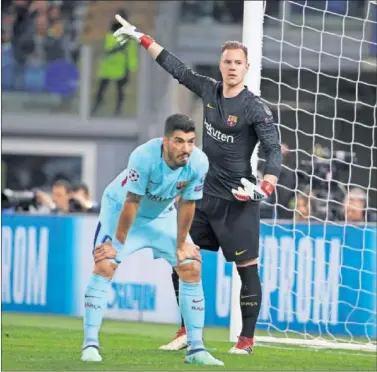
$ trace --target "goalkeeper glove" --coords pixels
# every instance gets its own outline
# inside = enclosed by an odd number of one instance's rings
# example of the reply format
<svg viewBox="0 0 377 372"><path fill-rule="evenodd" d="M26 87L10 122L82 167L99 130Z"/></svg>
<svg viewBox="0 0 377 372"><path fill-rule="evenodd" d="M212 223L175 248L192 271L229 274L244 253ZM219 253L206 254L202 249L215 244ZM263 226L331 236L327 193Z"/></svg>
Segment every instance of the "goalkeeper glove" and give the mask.
<svg viewBox="0 0 377 372"><path fill-rule="evenodd" d="M133 39L143 46L146 50L155 41L150 37L142 33L134 26L130 24L124 19L119 15L114 16L118 22L123 26L112 34L118 42L123 45L129 41L129 39Z"/></svg>
<svg viewBox="0 0 377 372"><path fill-rule="evenodd" d="M273 192L275 187L270 183L264 180L260 185L256 185L242 177L241 182L244 187L240 187L236 190L232 188L232 192L236 199L242 201L246 201L250 200L257 201L261 201L270 197Z"/></svg>

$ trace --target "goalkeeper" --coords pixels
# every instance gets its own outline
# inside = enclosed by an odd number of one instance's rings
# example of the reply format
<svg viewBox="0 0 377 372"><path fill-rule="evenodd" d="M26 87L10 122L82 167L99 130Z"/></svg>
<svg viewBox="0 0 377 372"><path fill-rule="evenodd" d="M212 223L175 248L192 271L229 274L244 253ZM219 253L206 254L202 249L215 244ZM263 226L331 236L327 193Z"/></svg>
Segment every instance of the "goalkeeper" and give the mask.
<svg viewBox="0 0 377 372"><path fill-rule="evenodd" d="M227 261L236 263L241 282L240 304L242 316L242 330L237 344L228 351L234 354L251 354L253 349L255 328L261 305L262 294L258 268L260 217L259 202L269 197L273 192L280 173L282 155L277 130L271 111L260 98L251 93L244 84L245 76L249 68L247 57L247 49L241 42L229 41L223 45L219 66L223 82L198 74L189 68L174 55L118 16L116 16L122 27L114 33L115 38L122 44L132 39L140 43L163 68L182 84L202 98L204 110L203 150L209 158L209 170L204 184L203 199L197 203L194 220L190 230L190 234L195 244L204 249L216 251L221 247ZM251 156L259 140L266 157L265 171L263 179L260 183L253 178L250 161ZM164 350L178 350L187 346L186 331L182 320L182 327L172 342L160 348ZM173 269L172 278L178 301L178 276Z"/></svg>

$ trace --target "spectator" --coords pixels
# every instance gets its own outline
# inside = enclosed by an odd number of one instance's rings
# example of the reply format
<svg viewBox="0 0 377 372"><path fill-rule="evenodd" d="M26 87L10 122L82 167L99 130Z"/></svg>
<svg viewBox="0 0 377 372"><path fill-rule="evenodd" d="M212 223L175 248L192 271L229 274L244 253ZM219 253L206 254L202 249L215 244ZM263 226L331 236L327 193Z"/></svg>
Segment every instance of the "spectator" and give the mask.
<svg viewBox="0 0 377 372"><path fill-rule="evenodd" d="M311 213L311 195L307 195L305 194L299 193L296 198L296 203L295 210L294 214L296 223L297 222L308 222L312 214Z"/></svg>
<svg viewBox="0 0 377 372"><path fill-rule="evenodd" d="M373 211L368 211L366 207L367 196L365 192L360 188L352 188L347 194L344 200L344 205L342 209L342 215L341 219L347 222L355 223L360 222L374 222L377 220L376 215Z"/></svg>
<svg viewBox="0 0 377 372"><path fill-rule="evenodd" d="M10 12L3 14L2 25L2 29L1 27L2 33L2 41L1 39L2 44L7 43L8 43L12 40L13 32L13 27L15 19L14 14Z"/></svg>
<svg viewBox="0 0 377 372"><path fill-rule="evenodd" d="M33 33L32 29L33 23L29 13L29 1L15 0L10 6L7 12L14 17L13 27L11 32L12 58L14 62L11 85L16 89L23 89L25 80L25 70L28 57L32 51L33 47L31 34Z"/></svg>
<svg viewBox="0 0 377 372"><path fill-rule="evenodd" d="M34 39L33 42L33 53L31 57L34 61L43 62L46 58L46 47L45 47L48 30L48 22L47 18L45 14L40 14L36 19Z"/></svg>
<svg viewBox="0 0 377 372"><path fill-rule="evenodd" d="M46 14L40 14L36 20L36 26L33 43L33 53L32 57L37 61L41 62L48 61L52 61L60 59L64 59L64 51L61 38L59 38L63 35L58 32L63 25L55 24L56 29L53 32L49 27L49 21ZM60 31L62 32L62 28Z"/></svg>
<svg viewBox="0 0 377 372"><path fill-rule="evenodd" d="M88 186L86 184L82 183L78 183L74 185L72 189L71 198L75 203L78 208L78 212L99 213L99 207L98 203L91 198Z"/></svg>
<svg viewBox="0 0 377 372"><path fill-rule="evenodd" d="M48 10L47 17L48 15L49 27L49 34L50 36L58 39L62 39L64 34L64 27L63 23L61 19L60 8L56 6L51 6Z"/></svg>

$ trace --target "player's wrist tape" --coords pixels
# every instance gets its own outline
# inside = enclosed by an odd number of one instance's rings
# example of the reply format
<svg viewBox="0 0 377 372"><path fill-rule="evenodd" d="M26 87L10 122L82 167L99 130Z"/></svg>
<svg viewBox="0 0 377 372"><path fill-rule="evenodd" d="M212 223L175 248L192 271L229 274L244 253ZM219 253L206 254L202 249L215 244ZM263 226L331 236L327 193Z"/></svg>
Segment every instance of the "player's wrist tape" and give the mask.
<svg viewBox="0 0 377 372"><path fill-rule="evenodd" d="M269 196L272 194L275 188L274 185L267 181L263 181L261 187L261 188L265 193L266 194Z"/></svg>
<svg viewBox="0 0 377 372"><path fill-rule="evenodd" d="M154 41L151 37L147 35L143 35L140 39L140 44L146 49L148 49L150 46Z"/></svg>
<svg viewBox="0 0 377 372"><path fill-rule="evenodd" d="M123 248L124 243L121 243L115 236L112 240L112 245L114 249L115 247L115 249L117 252Z"/></svg>

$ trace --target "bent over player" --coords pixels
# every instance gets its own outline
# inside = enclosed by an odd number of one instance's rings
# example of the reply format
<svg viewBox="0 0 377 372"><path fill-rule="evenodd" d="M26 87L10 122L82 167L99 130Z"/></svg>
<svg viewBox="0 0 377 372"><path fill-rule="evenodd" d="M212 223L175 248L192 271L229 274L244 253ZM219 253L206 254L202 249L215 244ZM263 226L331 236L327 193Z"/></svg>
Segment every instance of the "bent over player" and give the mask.
<svg viewBox="0 0 377 372"><path fill-rule="evenodd" d="M118 266L125 257L143 248L152 248L155 259L164 257L179 275L180 298L181 310L187 330L188 350L185 359L186 364L223 365L221 361L217 360L204 349L202 338L204 322L204 299L201 278L201 261L199 248L192 243L188 235L195 209L195 200L202 199L202 189L205 176L208 170L208 160L206 155L195 146L195 129L193 121L185 115L175 114L166 119L164 137L151 140L135 149L130 156L127 168L116 177L105 189L102 199L98 225L95 233L94 244L95 267L85 292L84 331L84 340L81 360L86 361L102 361L99 351L99 331L107 304L107 298L113 276ZM173 205L178 194L180 199L177 209Z"/></svg>
<svg viewBox="0 0 377 372"><path fill-rule="evenodd" d="M197 203L195 215L190 234L195 244L204 249L216 251L221 247L227 261L236 263L241 282L240 304L242 316L242 330L238 342L229 352L236 354L251 354L254 344L254 333L261 305L262 295L258 268L260 217L259 202L272 194L280 173L281 163L281 149L275 123L270 109L244 85L245 76L249 68L247 48L240 42L230 41L223 44L219 67L222 77L222 82L198 74L189 68L174 55L118 16L116 17L123 26L113 34L121 44L131 38L137 40L163 68L182 84L202 98L204 111L203 150L209 158L209 171L204 184L204 195L202 200ZM252 175L250 158L259 140L266 158L263 181L258 183ZM186 330L182 321L182 327L172 342L160 348L167 350L176 350L186 347ZM177 275L174 271L172 277L176 293L179 292Z"/></svg>

